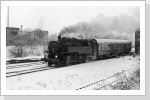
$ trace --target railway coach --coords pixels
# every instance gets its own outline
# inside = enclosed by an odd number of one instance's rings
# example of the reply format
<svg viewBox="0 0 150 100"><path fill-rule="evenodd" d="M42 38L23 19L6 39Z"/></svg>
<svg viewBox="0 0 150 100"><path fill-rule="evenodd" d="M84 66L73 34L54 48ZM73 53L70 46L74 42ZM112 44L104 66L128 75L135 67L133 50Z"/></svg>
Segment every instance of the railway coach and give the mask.
<svg viewBox="0 0 150 100"><path fill-rule="evenodd" d="M130 50L131 52L131 48L132 44L131 41L127 40L123 40L111 39L96 39L96 40L98 44L98 58L109 57L113 56L117 56L129 54Z"/></svg>

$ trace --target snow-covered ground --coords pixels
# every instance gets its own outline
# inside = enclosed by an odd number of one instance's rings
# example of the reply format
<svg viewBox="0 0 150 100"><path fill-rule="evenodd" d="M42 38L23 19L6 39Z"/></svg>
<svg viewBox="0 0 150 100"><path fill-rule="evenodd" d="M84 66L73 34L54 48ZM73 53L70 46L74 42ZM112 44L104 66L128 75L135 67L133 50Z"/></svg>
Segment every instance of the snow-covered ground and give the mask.
<svg viewBox="0 0 150 100"><path fill-rule="evenodd" d="M139 57L132 58L134 57L131 56L124 56L126 57L114 58L105 60L101 60L92 62L65 67L54 69L39 72L23 75L7 78L6 83L7 89L10 90L44 90L42 89L49 90L70 90L77 89L81 87L89 84L106 78L113 75L118 72L120 72L123 70L125 71L132 68L139 66Z"/></svg>

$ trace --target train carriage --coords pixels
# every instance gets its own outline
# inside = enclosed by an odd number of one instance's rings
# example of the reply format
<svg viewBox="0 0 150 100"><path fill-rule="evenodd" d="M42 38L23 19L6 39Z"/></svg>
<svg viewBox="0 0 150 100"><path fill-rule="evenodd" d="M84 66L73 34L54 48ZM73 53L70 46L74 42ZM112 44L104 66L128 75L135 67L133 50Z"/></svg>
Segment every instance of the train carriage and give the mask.
<svg viewBox="0 0 150 100"><path fill-rule="evenodd" d="M131 45L132 45L131 41L127 40L123 40L111 39L96 39L96 40L98 44L98 57L108 56L119 55L124 54L128 54L131 50Z"/></svg>

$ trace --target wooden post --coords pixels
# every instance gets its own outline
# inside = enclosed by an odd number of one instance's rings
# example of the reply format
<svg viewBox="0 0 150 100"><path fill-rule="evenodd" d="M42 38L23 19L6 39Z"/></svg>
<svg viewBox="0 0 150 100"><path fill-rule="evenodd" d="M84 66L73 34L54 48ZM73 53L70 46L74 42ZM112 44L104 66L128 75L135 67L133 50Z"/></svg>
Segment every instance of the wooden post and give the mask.
<svg viewBox="0 0 150 100"><path fill-rule="evenodd" d="M20 47L21 49L21 55L20 55L22 58L22 52L23 54L22 49L22 42L23 44L22 37L22 28L23 26L21 24L21 39L20 37L21 41Z"/></svg>

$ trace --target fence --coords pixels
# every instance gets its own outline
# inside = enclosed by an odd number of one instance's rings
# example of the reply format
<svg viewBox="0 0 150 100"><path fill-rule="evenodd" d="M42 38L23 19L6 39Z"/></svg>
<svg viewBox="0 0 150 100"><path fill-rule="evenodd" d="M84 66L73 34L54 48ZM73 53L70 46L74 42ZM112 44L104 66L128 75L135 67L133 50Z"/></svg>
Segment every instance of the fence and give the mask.
<svg viewBox="0 0 150 100"><path fill-rule="evenodd" d="M140 68L138 67L136 67L125 71L119 72L115 74L114 75L107 78L87 85L77 89L75 90L88 90L86 89L95 90L131 90L140 89Z"/></svg>

